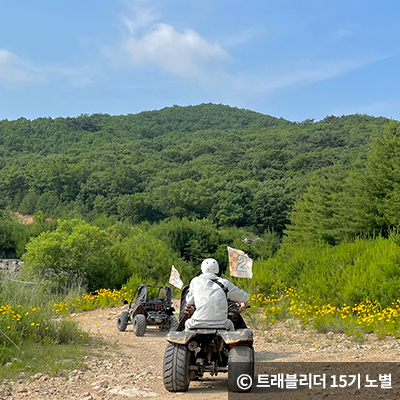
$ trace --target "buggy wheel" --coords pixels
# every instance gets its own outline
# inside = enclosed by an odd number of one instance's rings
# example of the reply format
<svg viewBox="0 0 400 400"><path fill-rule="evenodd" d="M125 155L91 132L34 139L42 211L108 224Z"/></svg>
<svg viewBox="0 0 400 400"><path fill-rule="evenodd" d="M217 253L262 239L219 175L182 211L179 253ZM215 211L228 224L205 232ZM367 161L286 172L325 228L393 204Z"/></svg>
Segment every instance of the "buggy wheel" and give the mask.
<svg viewBox="0 0 400 400"><path fill-rule="evenodd" d="M146 319L145 315L141 314L136 314L133 320L133 330L136 336L144 336L144 335L146 331Z"/></svg>
<svg viewBox="0 0 400 400"><path fill-rule="evenodd" d="M117 327L119 331L125 331L129 321L129 317L127 312L122 312L119 316L117 322Z"/></svg>
<svg viewBox="0 0 400 400"><path fill-rule="evenodd" d="M228 390L234 392L246 392L251 390L251 386L245 389L239 387L238 379L241 375L245 374L249 376L253 382L254 378L254 352L253 348L244 346L235 346L229 351L228 362Z"/></svg>
<svg viewBox="0 0 400 400"><path fill-rule="evenodd" d="M181 345L174 343L169 343L165 351L163 365L163 381L165 389L171 392L186 392L190 383L190 359L191 355L189 350L185 345Z"/></svg>

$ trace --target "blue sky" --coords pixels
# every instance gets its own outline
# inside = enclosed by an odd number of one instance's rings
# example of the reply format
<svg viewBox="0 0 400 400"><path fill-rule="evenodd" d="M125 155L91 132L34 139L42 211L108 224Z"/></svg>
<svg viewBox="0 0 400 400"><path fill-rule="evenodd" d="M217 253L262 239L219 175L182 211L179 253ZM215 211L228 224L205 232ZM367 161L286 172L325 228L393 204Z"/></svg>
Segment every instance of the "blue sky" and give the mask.
<svg viewBox="0 0 400 400"><path fill-rule="evenodd" d="M244 108L293 121L301 121L308 118L322 119L327 115L340 115L357 113L400 119L400 2L396 0L204 0L27 0L9 1L3 0L0 5L0 119L77 116L81 114L104 113L116 115L159 109L177 104L184 106L210 102Z"/></svg>

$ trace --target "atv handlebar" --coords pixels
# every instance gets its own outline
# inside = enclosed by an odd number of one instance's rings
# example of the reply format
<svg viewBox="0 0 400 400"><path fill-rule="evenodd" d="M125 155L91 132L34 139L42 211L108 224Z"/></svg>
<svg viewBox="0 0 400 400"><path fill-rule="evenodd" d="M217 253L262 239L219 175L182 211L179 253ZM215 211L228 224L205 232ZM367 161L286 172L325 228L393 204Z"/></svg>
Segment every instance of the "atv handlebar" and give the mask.
<svg viewBox="0 0 400 400"><path fill-rule="evenodd" d="M250 306L248 303L245 307L241 307L243 303L233 302L234 301L229 301L228 304L228 312L239 314L245 309L250 308Z"/></svg>

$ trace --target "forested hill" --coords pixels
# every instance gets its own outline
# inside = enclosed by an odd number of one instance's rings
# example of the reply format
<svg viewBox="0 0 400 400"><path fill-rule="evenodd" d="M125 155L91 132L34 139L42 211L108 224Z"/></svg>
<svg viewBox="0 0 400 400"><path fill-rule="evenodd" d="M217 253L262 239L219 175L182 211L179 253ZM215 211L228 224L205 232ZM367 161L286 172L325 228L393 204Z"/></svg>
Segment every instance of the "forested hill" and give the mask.
<svg viewBox="0 0 400 400"><path fill-rule="evenodd" d="M113 116L102 114L84 115L74 118L39 118L31 121L23 118L14 121L0 120L0 209L10 208L25 214L31 214L41 210L48 216L80 215L87 218L102 214L135 223L160 221L170 216L208 218L219 226L249 226L259 233L269 229L282 233L288 223L292 206L305 190L314 171L340 163L345 166L362 165L372 136L380 136L388 119L357 115L337 117L330 116L318 122L311 120L296 123L251 111L221 105L204 104L196 106L173 107L123 116Z"/></svg>

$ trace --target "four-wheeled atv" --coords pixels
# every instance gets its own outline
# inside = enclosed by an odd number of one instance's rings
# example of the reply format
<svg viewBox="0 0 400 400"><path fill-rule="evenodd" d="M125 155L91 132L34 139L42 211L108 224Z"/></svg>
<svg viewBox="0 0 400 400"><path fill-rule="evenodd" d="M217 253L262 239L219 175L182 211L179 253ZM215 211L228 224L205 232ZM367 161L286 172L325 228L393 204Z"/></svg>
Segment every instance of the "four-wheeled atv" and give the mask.
<svg viewBox="0 0 400 400"><path fill-rule="evenodd" d="M138 336L143 336L146 331L146 327L150 325L158 326L161 331L167 331L172 327L178 326L178 322L173 313L176 310L172 307L171 294L171 289L166 286L155 286L143 284L138 287L133 296L127 310L121 313L118 318L117 327L119 331L125 331L128 324L132 323L134 333Z"/></svg>
<svg viewBox="0 0 400 400"><path fill-rule="evenodd" d="M254 376L254 362L253 333L246 325L240 314L240 304L228 300L228 315L234 324L236 331L228 331L222 326L199 326L187 332L184 329L184 322L187 317L185 313L185 300L188 287L182 290L180 313L180 321L177 328L170 331L166 336L168 343L164 356L163 371L163 379L165 388L171 392L182 392L187 390L191 381L202 377L205 372L215 375L221 372L228 372L228 390L238 392L251 390L242 388L238 382L239 375L246 374L253 380Z"/></svg>

